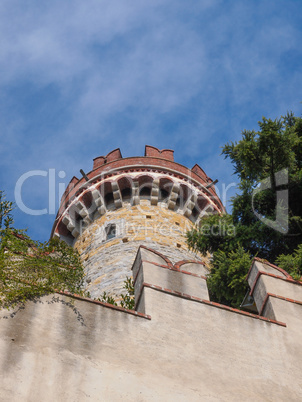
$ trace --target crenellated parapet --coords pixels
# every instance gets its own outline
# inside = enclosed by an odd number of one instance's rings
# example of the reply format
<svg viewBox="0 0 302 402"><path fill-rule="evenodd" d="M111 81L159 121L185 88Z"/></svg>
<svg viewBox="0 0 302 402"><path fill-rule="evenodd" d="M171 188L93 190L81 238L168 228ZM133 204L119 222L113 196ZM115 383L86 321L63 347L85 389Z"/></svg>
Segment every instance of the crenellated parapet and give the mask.
<svg viewBox="0 0 302 402"><path fill-rule="evenodd" d="M302 317L302 282L294 280L286 271L277 266L259 258L254 258L253 262L249 271L247 278L250 288L250 295L254 300L260 315L269 319L287 322L293 318L301 321ZM294 312L291 315L290 311Z"/></svg>
<svg viewBox="0 0 302 402"><path fill-rule="evenodd" d="M165 256L154 250L141 246L138 251L132 268L135 293L135 310L141 313L146 313L145 306L146 302L144 288L148 287L153 289L162 290L174 295L182 297L196 298L209 301L209 295L206 280L209 271L201 261L190 261L184 260L174 264Z"/></svg>
<svg viewBox="0 0 302 402"><path fill-rule="evenodd" d="M209 300L206 282L207 268L199 261L181 261L175 264L164 254L146 247L139 247L132 269L135 289L135 311L90 298L64 292L43 296L38 300L28 301L22 308L0 311L1 324L0 329L1 401L104 401L155 401L300 401L302 397L301 363L302 357L301 320L302 316L301 285L275 266L265 261L255 260L249 274L250 286L255 285L253 292L260 307L267 298L263 316L235 309Z"/></svg>
<svg viewBox="0 0 302 402"><path fill-rule="evenodd" d="M97 217L104 215L109 210L121 208L126 204L138 205L142 199L150 199L151 205L166 204L167 208L185 216L194 223L198 222L201 216L208 213L223 213L224 208L215 191L213 182L197 164L191 169L174 162L173 150L160 150L151 146L145 146L145 157L135 157L123 158L119 149L114 150L107 155L94 158L93 170L80 179L73 177L63 195L57 217L52 230L52 235L59 235L72 241Z"/></svg>

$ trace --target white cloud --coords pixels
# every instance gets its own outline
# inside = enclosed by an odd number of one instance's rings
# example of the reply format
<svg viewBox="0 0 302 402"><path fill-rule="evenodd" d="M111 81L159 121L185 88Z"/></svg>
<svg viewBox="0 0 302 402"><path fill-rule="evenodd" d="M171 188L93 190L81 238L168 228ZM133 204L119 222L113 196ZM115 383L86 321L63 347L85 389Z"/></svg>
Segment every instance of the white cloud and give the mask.
<svg viewBox="0 0 302 402"><path fill-rule="evenodd" d="M146 143L163 148L173 148L184 163L205 162L218 178L225 175L225 165L216 162L219 146L230 140L239 139L241 129L254 127L262 114L276 117L290 107L299 108L297 93L301 93L301 73L298 69L289 77L280 68L280 63L289 51L299 52L301 40L301 26L295 18L296 2L254 1L247 2L158 0L146 2L135 0L129 2L113 0L35 1L3 0L0 5L0 136L5 139L0 150L1 165L14 179L28 169L52 167L68 171L69 178L81 168L90 169L93 158L120 146L124 155L142 154ZM38 189L31 190L38 195Z"/></svg>

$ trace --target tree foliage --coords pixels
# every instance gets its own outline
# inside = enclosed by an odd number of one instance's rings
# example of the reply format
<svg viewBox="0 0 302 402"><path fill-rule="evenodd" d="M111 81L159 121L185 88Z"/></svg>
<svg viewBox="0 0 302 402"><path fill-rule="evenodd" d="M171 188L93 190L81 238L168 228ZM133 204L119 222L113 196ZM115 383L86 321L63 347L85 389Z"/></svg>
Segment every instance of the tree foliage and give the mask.
<svg viewBox="0 0 302 402"><path fill-rule="evenodd" d="M297 280L301 280L300 279L302 275L302 244L300 244L296 250L291 254L287 255L283 254L279 256L278 257L276 261L277 265L279 266L288 272L289 272L292 277Z"/></svg>
<svg viewBox="0 0 302 402"><path fill-rule="evenodd" d="M289 272L295 274L297 278L302 272L301 244L302 239L302 119L294 116L291 112L284 117L274 120L264 118L259 124L259 131L250 131L246 130L242 132L242 139L238 142L225 144L221 154L230 159L234 167L234 172L239 178L239 192L232 200L232 215L208 216L201 220L200 228L195 228L187 234L188 245L192 249L199 250L204 256L208 252L213 253L209 283L213 297L218 301L236 306L243 300L245 288L242 281L243 276L247 273L252 257L257 256L278 264ZM225 229L216 232L210 229L205 234L204 227L218 226Z"/></svg>
<svg viewBox="0 0 302 402"><path fill-rule="evenodd" d="M288 254L292 253L302 241L302 119L296 117L290 112L284 117L274 121L264 118L259 124L260 129L258 132L252 131L243 131L241 141L225 145L222 152L233 164L235 173L240 180L239 187L241 192L232 199L233 210L232 215L234 224L240 224L239 231L240 238L243 234L242 244L244 248L250 251L252 255L258 254L274 262L280 253ZM288 198L288 205L279 205L287 199L278 202L277 195L283 190L288 192L283 194ZM260 183L267 180L270 187L255 194ZM278 218L280 222L284 216L288 219L288 229L278 226ZM262 217L276 223L270 227L258 218ZM278 174L281 179L285 184L278 185ZM277 211L281 212L283 207L283 216L277 215Z"/></svg>
<svg viewBox="0 0 302 402"><path fill-rule="evenodd" d="M13 222L12 212L13 208L13 203L9 201L7 201L5 195L4 191L0 190L0 230L1 230L5 227L9 227Z"/></svg>
<svg viewBox="0 0 302 402"><path fill-rule="evenodd" d="M5 200L4 194L1 190L0 195L0 264L0 307L9 307L33 298L46 294L66 290L73 293L83 294L82 287L84 272L78 253L65 243L55 239L42 243L31 240L25 231L12 228L13 221L12 214L13 204Z"/></svg>
<svg viewBox="0 0 302 402"><path fill-rule="evenodd" d="M12 202L6 200L4 192L0 190L0 308L6 307L8 308L43 295L53 293L59 291L67 291L89 297L89 292L83 292L84 270L78 252L64 242L57 239L51 239L50 241L42 243L37 241L33 241L26 233L26 231L13 228L13 219L12 212L14 207ZM135 303L133 281L131 278L127 278L124 283L125 292L121 294L120 306L129 309L133 309ZM113 305L117 305L115 299L104 292L100 300L109 303Z"/></svg>
<svg viewBox="0 0 302 402"><path fill-rule="evenodd" d="M234 224L232 216L228 214L222 215L208 215L202 218L199 228L196 227L187 233L187 241L189 248L201 252L204 257L211 253L210 272L207 282L211 300L238 308L242 301L247 290L246 275L251 264L251 254L242 247L241 242L244 238L243 232L239 238L238 233L242 226L238 224Z"/></svg>
<svg viewBox="0 0 302 402"><path fill-rule="evenodd" d="M132 278L127 277L125 281L124 280L124 285L123 287L126 291L126 293L122 293L121 296L122 301L121 299L119 306L127 309L132 310L133 310L135 305L134 292L134 286ZM115 306L118 306L118 304L115 299L104 291L102 297L98 299L99 301L111 304Z"/></svg>
<svg viewBox="0 0 302 402"><path fill-rule="evenodd" d="M246 275L250 266L251 262L249 254L245 252L243 248L239 246L238 249L227 252L220 250L216 251L213 255L212 267L211 274L208 279L207 283L212 300L225 304L230 304L233 306L239 306L248 288L246 280Z"/></svg>
<svg viewBox="0 0 302 402"><path fill-rule="evenodd" d="M190 248L201 253L205 257L208 253L212 253L218 250L227 251L236 247L237 243L236 236L235 236L237 228L234 224L231 216L227 214L223 215L208 215L203 218L198 228L196 227L187 233L187 242Z"/></svg>

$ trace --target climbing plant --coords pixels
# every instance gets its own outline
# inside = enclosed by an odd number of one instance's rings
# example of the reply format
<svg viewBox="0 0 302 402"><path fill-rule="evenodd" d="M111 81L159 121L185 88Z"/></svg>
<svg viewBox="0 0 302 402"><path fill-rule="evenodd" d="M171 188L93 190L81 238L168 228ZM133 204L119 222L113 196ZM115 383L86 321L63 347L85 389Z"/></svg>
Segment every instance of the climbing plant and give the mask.
<svg viewBox="0 0 302 402"><path fill-rule="evenodd" d="M14 206L12 202L6 200L4 192L0 190L0 308L6 307L8 308L43 295L61 291L67 291L89 297L89 293L83 291L84 270L78 252L64 242L57 239L52 239L44 243L32 240L27 234L25 230L18 230L13 227L13 217L12 213ZM124 283L125 291L121 296L120 306L127 309L134 309L134 289L132 279L127 277ZM100 300L117 306L115 299L104 292Z"/></svg>
<svg viewBox="0 0 302 402"><path fill-rule="evenodd" d="M127 277L124 283L123 289L125 289L127 293L122 293L121 296L122 300L120 302L119 306L127 309L133 310L135 305L134 292L134 287L132 278ZM104 291L102 297L98 299L99 301L111 304L115 306L118 306L117 302L115 300L112 296L110 296Z"/></svg>
<svg viewBox="0 0 302 402"><path fill-rule="evenodd" d="M0 190L0 308L7 307L11 307L30 299L33 299L42 295L66 290L72 293L83 294L82 287L84 275L84 271L80 259L79 254L65 243L56 239L52 239L43 243L33 240L27 235L25 230L18 230L13 227L13 218L12 216L13 204L5 200L4 192Z"/></svg>

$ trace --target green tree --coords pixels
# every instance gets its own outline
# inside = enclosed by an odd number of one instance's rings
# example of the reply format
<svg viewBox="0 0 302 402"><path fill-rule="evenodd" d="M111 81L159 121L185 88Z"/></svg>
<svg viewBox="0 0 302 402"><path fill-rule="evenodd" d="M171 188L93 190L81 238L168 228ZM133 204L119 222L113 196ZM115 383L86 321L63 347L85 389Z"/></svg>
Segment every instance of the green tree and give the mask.
<svg viewBox="0 0 302 402"><path fill-rule="evenodd" d="M238 307L243 300L243 298L248 288L246 280L246 275L249 269L251 262L250 256L240 245L237 249L227 252L220 250L214 252L213 257L211 273L207 282L210 295L212 300L225 304L230 304L231 306Z"/></svg>
<svg viewBox="0 0 302 402"><path fill-rule="evenodd" d="M292 277L297 280L300 280L302 273L302 244L300 244L296 250L291 254L287 255L283 254L279 256L278 257L276 261L277 264L282 268L288 272L289 272Z"/></svg>
<svg viewBox="0 0 302 402"><path fill-rule="evenodd" d="M302 119L296 117L290 112L284 117L274 121L264 118L259 124L260 129L258 132L252 131L243 131L242 140L237 143L226 144L223 149L222 154L229 158L240 181L239 186L241 193L236 195L232 201L233 208L232 215L234 224L240 224L238 236L243 237L242 242L243 247L254 255L258 253L262 258L266 258L274 262L280 253L288 254L293 252L302 241L302 206L301 202L302 190ZM284 207L284 216L288 218L288 229L280 227L276 221L276 227L270 227L259 219L259 215L274 222L277 217L277 211ZM277 193L280 189L288 191L288 206L277 204ZM268 180L271 187L255 195L255 191L263 180ZM282 186L277 187L276 176L282 172L286 172L284 178L288 183Z"/></svg>
<svg viewBox="0 0 302 402"><path fill-rule="evenodd" d="M65 243L55 239L42 243L34 241L27 236L26 231L14 229L12 216L13 204L5 200L5 196L2 190L0 193L0 237L0 307L9 307L37 297L46 294L65 290L75 293L83 294L82 287L84 272L78 253Z"/></svg>
<svg viewBox="0 0 302 402"><path fill-rule="evenodd" d="M238 308L243 299L247 290L246 275L251 264L251 254L240 244L245 240L241 224L234 224L232 216L228 214L222 215L210 215L203 217L199 227L196 227L187 233L187 243L191 249L201 252L204 257L211 253L210 266L210 272L207 282L211 300ZM241 229L241 236L237 235Z"/></svg>
<svg viewBox="0 0 302 402"><path fill-rule="evenodd" d="M217 215L208 215L202 218L200 225L187 233L187 242L190 248L201 253L205 256L209 253L213 253L218 250L221 250L226 252L235 248L238 243L235 235L237 231L237 225L234 225L232 216L225 214L221 216L216 214Z"/></svg>
<svg viewBox="0 0 302 402"><path fill-rule="evenodd" d="M13 207L13 203L9 201L6 200L5 194L1 189L0 192L0 230L4 229L2 228L4 227L8 227L12 225L13 221L12 213Z"/></svg>
<svg viewBox="0 0 302 402"><path fill-rule="evenodd" d="M221 154L230 159L234 167L234 173L238 176L240 193L232 198L232 214L212 217L207 216L202 220L199 228L195 228L187 234L188 245L192 249L198 250L204 255L208 252L212 253L211 273L209 277L209 285L214 299L223 303L238 306L244 295L244 285L240 296L240 282L248 270L249 265L246 261L257 255L272 262L278 263L290 272L294 272L288 267L294 258L297 276L301 273L301 265L298 269L300 248L302 240L302 119L289 113L284 117L274 120L264 118L259 124L259 131L242 131L242 139L238 142L225 144ZM218 225L235 230L217 233L209 230L207 234L203 231L205 226ZM277 195L279 191L286 191L283 198L278 199ZM266 189L262 190L261 183L266 183ZM234 263L238 264L236 271Z"/></svg>

